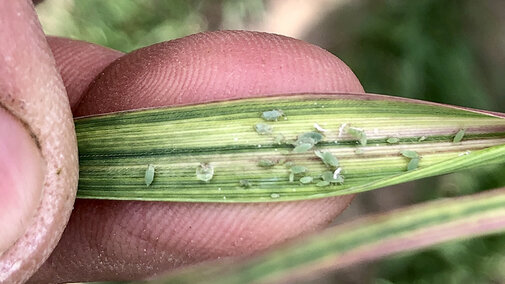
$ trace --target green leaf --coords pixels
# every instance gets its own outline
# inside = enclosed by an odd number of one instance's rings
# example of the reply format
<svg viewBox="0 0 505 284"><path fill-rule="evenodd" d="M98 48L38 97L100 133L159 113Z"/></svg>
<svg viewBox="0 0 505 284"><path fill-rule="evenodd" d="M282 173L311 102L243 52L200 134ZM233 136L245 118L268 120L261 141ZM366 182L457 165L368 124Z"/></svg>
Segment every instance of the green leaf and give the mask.
<svg viewBox="0 0 505 284"><path fill-rule="evenodd" d="M217 262L198 265L179 270L157 280L152 280L150 284L173 283L218 283L222 284L247 283L282 283L299 282L306 276L348 266L356 262L370 260L396 253L399 249L398 244L401 244L400 250L404 252L448 241L493 233L505 230L505 188L464 197L440 200L418 205L384 214L366 217L327 229L318 234L293 241L279 248L242 260L233 259Z"/></svg>
<svg viewBox="0 0 505 284"><path fill-rule="evenodd" d="M491 163L505 162L505 120L500 115L423 102L380 96L339 94L313 94L280 96L126 112L76 119L75 123L79 150L80 172L78 198L204 202L261 202L302 200L356 193L413 180ZM258 160L266 158L304 167L314 176L329 170L313 153L292 153L293 145L286 142L276 143L273 135L259 135L251 126L258 123L258 113L271 110L273 106L282 110L290 119L275 121L275 131L282 134L287 141L308 140L319 142L313 147L322 152L331 152L345 171L345 183L336 183L321 187L314 183L304 184L289 182L290 167L258 168ZM339 126L346 123L367 129L367 146L362 148L365 154L356 154L355 137L339 136ZM423 158L417 170L407 171L408 160L398 153L404 150L414 151ZM205 182L195 176L195 171L203 162L213 166L212 178L201 176ZM147 188L145 184L145 171L148 164L156 165L155 181ZM460 143L448 143L459 129L467 129L464 138ZM314 120L327 127L325 135L312 131ZM240 186L240 180L254 181L254 187L244 191ZM389 144L385 140L393 135L401 140L402 144ZM278 198L272 199L271 193L279 194ZM423 135L429 139L418 141Z"/></svg>

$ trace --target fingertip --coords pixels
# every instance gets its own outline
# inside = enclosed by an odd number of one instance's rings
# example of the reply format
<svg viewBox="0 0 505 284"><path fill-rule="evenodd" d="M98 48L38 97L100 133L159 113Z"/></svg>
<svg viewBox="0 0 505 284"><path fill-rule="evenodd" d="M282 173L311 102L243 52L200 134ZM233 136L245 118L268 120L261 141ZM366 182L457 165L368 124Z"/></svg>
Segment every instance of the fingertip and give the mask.
<svg viewBox="0 0 505 284"><path fill-rule="evenodd" d="M68 95L71 108L74 110L82 95L92 81L105 67L124 54L121 52L87 42L58 37L48 36L47 40L56 62L56 65L61 76Z"/></svg>
<svg viewBox="0 0 505 284"><path fill-rule="evenodd" d="M220 32L202 33L140 49L125 56L108 66L106 71L90 87L76 110L76 115L84 115L117 111L135 108L152 107L179 104L197 103L243 97L249 97L268 94L314 92L363 92L362 86L349 67L332 54L316 46L291 38L265 33L237 31L222 31Z"/></svg>

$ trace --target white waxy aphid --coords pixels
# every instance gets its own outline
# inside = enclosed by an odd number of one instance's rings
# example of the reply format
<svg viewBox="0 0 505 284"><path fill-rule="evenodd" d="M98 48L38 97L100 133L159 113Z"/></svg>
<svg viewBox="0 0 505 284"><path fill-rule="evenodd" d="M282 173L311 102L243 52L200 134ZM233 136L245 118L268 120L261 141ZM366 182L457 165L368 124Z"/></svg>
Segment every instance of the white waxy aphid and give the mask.
<svg viewBox="0 0 505 284"><path fill-rule="evenodd" d="M150 164L149 164L146 170L145 175L145 182L146 186L150 186L152 183L154 179L155 169L154 165Z"/></svg>
<svg viewBox="0 0 505 284"><path fill-rule="evenodd" d="M314 123L314 127L317 131L322 132L327 132L328 130L321 127L318 123Z"/></svg>
<svg viewBox="0 0 505 284"><path fill-rule="evenodd" d="M460 156L468 155L472 152L468 150L464 152L457 155Z"/></svg>
<svg viewBox="0 0 505 284"><path fill-rule="evenodd" d="M333 174L333 179L337 180L335 179L337 179L339 175L342 170L342 168L340 167L336 169Z"/></svg>
<svg viewBox="0 0 505 284"><path fill-rule="evenodd" d="M197 167L196 171L196 175L197 179L198 179L205 182L209 182L213 177L214 173L214 169L212 166L212 165L206 163L202 163Z"/></svg>
<svg viewBox="0 0 505 284"><path fill-rule="evenodd" d="M339 128L339 132L338 137L342 137L343 134L346 127L347 127L347 123L343 123Z"/></svg>
<svg viewBox="0 0 505 284"><path fill-rule="evenodd" d="M273 193L269 196L274 199L275 199L280 197L281 196L277 193Z"/></svg>

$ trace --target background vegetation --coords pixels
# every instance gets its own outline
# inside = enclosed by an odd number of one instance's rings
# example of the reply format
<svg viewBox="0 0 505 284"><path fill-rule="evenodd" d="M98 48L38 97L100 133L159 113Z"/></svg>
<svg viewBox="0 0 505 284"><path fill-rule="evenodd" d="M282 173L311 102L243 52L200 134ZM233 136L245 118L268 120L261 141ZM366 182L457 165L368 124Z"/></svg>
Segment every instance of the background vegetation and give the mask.
<svg viewBox="0 0 505 284"><path fill-rule="evenodd" d="M505 112L505 14L505 2L497 0L473 1L440 0L408 1L395 0L385 1L364 0L358 1L324 0L312 1L263 1L257 0L224 1L179 0L135 1L90 1L47 0L36 8L47 33L93 42L126 52L151 44L206 30L227 29L253 29L280 33L299 38L326 48L346 62L357 75L367 92L387 94ZM503 234L461 242L455 242L420 252L407 254L372 263L357 266L325 276L324 281L346 283L505 283L505 239ZM366 213L381 211L425 200L466 194L505 185L504 166L494 166L430 179L362 194L355 201L351 207L337 222L341 222Z"/></svg>

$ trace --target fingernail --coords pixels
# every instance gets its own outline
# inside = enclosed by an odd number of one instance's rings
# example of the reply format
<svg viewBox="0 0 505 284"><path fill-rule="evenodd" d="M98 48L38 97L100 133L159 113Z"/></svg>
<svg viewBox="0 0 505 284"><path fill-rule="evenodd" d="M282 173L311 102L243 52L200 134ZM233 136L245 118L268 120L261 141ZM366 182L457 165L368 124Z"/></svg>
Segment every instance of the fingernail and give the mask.
<svg viewBox="0 0 505 284"><path fill-rule="evenodd" d="M21 237L29 225L32 218L35 214L41 198L44 180L44 163L37 145L26 129L20 121L0 106L0 256Z"/></svg>

